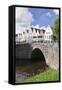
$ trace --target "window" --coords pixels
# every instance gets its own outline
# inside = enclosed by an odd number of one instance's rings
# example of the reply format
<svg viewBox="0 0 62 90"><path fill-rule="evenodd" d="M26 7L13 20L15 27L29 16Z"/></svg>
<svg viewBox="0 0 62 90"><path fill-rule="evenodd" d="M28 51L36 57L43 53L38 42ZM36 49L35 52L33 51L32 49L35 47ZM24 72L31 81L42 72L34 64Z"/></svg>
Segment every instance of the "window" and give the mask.
<svg viewBox="0 0 62 90"><path fill-rule="evenodd" d="M31 28L31 29L33 33L33 28Z"/></svg>
<svg viewBox="0 0 62 90"><path fill-rule="evenodd" d="M33 36L33 38L38 38L35 36Z"/></svg>
<svg viewBox="0 0 62 90"><path fill-rule="evenodd" d="M40 35L40 31L39 29L39 33Z"/></svg>
<svg viewBox="0 0 62 90"><path fill-rule="evenodd" d="M45 32L45 30L43 30L43 35Z"/></svg>
<svg viewBox="0 0 62 90"><path fill-rule="evenodd" d="M19 34L14 35L17 37L18 35Z"/></svg>
<svg viewBox="0 0 62 90"><path fill-rule="evenodd" d="M20 37L20 32L19 35Z"/></svg>
<svg viewBox="0 0 62 90"><path fill-rule="evenodd" d="M25 34L25 32L22 33Z"/></svg>
<svg viewBox="0 0 62 90"><path fill-rule="evenodd" d="M22 32L20 35L22 36Z"/></svg>
<svg viewBox="0 0 62 90"><path fill-rule="evenodd" d="M38 36L38 38L42 38L42 36Z"/></svg>
<svg viewBox="0 0 62 90"><path fill-rule="evenodd" d="M35 29L36 34L37 33L37 29Z"/></svg>
<svg viewBox="0 0 62 90"><path fill-rule="evenodd" d="M27 33L29 33L29 30L27 30Z"/></svg>

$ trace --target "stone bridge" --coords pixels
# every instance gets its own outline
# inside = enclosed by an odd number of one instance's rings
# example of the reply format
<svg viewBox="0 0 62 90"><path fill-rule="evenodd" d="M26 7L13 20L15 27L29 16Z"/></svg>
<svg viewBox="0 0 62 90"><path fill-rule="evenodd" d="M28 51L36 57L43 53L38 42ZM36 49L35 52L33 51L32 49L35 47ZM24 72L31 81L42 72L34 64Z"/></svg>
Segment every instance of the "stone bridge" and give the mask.
<svg viewBox="0 0 62 90"><path fill-rule="evenodd" d="M16 64L18 64L19 66L19 64L23 65L30 64L32 62L34 62L40 60L44 60L49 67L50 65L50 67L55 69L59 69L59 48L58 47L54 47L54 45L51 45L53 46L43 43L32 43L30 44L17 44L16 47Z"/></svg>

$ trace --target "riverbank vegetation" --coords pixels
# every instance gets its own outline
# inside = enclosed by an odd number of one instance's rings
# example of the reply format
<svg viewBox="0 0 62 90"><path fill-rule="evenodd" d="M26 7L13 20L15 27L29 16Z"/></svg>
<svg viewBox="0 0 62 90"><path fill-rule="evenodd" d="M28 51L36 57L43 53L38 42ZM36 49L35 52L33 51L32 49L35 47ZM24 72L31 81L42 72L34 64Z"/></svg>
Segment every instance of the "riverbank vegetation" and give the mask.
<svg viewBox="0 0 62 90"><path fill-rule="evenodd" d="M55 81L59 81L59 74L58 70L50 69L52 68L47 68L46 71L42 72L40 72L40 73L29 77L23 81L23 83L34 82L42 82Z"/></svg>

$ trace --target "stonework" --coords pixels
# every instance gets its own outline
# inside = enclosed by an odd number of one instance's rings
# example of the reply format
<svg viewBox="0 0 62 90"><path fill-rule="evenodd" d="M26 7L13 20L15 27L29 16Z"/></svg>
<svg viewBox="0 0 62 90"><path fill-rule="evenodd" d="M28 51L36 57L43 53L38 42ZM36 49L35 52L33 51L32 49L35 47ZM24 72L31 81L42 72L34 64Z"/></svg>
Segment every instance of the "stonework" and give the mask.
<svg viewBox="0 0 62 90"><path fill-rule="evenodd" d="M46 64L50 67L55 69L59 69L59 48L57 47L52 46L43 44L44 43L34 43L30 44L22 44L16 45L16 55L17 61L18 59L20 64L20 62L25 64L29 63L28 64L32 61L30 61L31 59L31 55L32 51L36 49L37 47L40 51L41 49L41 51L43 54L45 58ZM21 61L21 60L25 60L26 61Z"/></svg>

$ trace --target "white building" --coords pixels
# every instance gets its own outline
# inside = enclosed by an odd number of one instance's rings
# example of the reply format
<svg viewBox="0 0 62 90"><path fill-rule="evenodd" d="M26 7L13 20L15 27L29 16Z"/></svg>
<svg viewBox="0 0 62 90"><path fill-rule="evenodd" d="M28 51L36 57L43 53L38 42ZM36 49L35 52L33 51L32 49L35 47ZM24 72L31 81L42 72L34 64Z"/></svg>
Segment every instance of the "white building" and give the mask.
<svg viewBox="0 0 62 90"><path fill-rule="evenodd" d="M44 33L45 30L43 30L40 28L34 28L36 27L33 28L32 26L31 31L32 29L32 34L33 42L36 42L34 41L39 42L39 41L42 42L43 41Z"/></svg>
<svg viewBox="0 0 62 90"><path fill-rule="evenodd" d="M50 41L51 43L52 39L51 37L53 33L52 34L52 30L50 26L48 25L49 26L45 27L44 26L40 28L39 26L34 26L26 28L21 28L24 30L18 30L18 32L16 32L16 42L29 42L27 43L33 42L37 42Z"/></svg>
<svg viewBox="0 0 62 90"><path fill-rule="evenodd" d="M52 36L53 32L51 27L48 25L46 28L44 36L44 41L51 42L52 40Z"/></svg>

